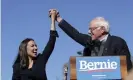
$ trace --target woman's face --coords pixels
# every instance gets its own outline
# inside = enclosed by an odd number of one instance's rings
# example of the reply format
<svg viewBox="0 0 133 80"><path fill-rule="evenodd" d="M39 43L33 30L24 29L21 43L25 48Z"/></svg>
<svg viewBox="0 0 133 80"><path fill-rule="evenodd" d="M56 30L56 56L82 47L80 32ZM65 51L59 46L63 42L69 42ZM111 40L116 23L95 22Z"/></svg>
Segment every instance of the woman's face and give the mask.
<svg viewBox="0 0 133 80"><path fill-rule="evenodd" d="M36 44L34 40L33 42L32 40L28 42L27 47L27 52L29 57L33 58L37 56L37 51L38 49Z"/></svg>

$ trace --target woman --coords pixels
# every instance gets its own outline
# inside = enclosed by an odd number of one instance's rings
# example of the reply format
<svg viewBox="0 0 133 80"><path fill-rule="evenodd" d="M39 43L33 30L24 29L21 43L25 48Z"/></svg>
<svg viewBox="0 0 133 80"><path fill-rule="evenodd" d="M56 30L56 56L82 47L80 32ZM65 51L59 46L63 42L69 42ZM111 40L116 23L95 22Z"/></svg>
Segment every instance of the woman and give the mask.
<svg viewBox="0 0 133 80"><path fill-rule="evenodd" d="M45 48L42 53L43 54L38 54L37 56L37 46L34 40L30 38L28 38L22 41L19 47L18 55L16 60L14 64L13 65L13 73L12 80L47 80L45 69L46 68L46 64L54 48L56 40L56 37L58 37L58 35L55 28L55 15L56 11L52 11L54 12L51 14L52 19L52 23L50 31L50 37L48 42Z"/></svg>

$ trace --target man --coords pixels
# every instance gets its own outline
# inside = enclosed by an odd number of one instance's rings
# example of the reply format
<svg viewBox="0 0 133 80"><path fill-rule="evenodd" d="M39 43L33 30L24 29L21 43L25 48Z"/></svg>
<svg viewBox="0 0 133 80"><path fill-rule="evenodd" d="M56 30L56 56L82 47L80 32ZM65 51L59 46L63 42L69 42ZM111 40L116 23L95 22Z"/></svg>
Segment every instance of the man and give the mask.
<svg viewBox="0 0 133 80"><path fill-rule="evenodd" d="M60 17L59 13L57 13L56 20L57 21L59 26L67 35L80 44L85 47L83 52L83 56L112 56L121 55L125 55L127 59L127 70L129 71L132 67L132 65L130 57L130 53L127 45L124 39L121 38L116 36L112 36L109 32L109 25L108 21L107 21L102 17L97 17L92 20L89 25L90 26L89 28L89 32L90 36L86 34L81 33L78 31L73 27L66 21ZM53 10L52 8L49 12L49 16L51 14L51 10Z"/></svg>

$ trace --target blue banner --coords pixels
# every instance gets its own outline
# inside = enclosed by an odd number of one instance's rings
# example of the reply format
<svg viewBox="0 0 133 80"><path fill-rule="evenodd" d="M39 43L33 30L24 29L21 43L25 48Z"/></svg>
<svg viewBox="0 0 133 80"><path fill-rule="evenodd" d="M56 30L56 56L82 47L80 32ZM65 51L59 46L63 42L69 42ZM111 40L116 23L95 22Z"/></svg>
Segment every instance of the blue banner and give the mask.
<svg viewBox="0 0 133 80"><path fill-rule="evenodd" d="M120 63L120 57L118 56L105 56L107 57L101 56L103 57L76 57L76 68L77 80L105 80L112 79L110 80L115 79L121 79Z"/></svg>

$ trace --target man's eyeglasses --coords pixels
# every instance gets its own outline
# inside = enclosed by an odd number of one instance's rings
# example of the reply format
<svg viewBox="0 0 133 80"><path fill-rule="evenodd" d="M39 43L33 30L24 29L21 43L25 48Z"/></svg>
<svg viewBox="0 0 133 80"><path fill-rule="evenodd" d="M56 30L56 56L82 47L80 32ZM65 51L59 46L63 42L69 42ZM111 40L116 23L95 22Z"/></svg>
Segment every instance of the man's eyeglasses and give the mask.
<svg viewBox="0 0 133 80"><path fill-rule="evenodd" d="M89 28L90 31L93 31L97 29L100 29L100 27L95 27L93 28Z"/></svg>

